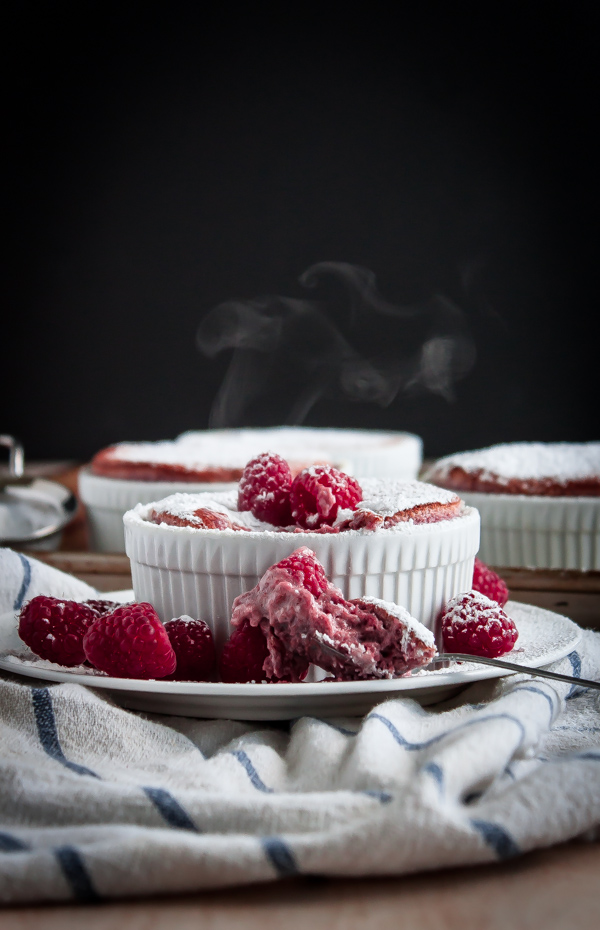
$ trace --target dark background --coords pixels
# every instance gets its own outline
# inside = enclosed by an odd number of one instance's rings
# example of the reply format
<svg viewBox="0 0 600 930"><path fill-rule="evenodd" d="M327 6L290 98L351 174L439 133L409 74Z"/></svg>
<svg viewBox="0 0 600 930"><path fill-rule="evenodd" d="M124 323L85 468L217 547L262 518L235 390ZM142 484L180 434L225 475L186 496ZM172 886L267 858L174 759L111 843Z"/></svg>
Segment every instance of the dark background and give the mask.
<svg viewBox="0 0 600 930"><path fill-rule="evenodd" d="M317 261L343 262L371 270L386 301L420 311L438 300L450 307L477 352L449 390L441 392L404 382L390 400L352 400L332 383L306 412L306 424L412 430L423 437L427 457L505 440L597 440L597 260L598 170L593 103L598 89L591 5L505 5L396 7L395 21L378 5L347 7L336 16L318 8L281 6L272 16L227 5L216 11L174 4L154 12L135 4L22 4L4 15L7 52L5 206L6 246L3 409L0 430L20 436L30 458L85 458L112 441L171 438L187 428L205 428L232 355L228 349L208 358L195 339L200 322L216 304L270 294L307 298L298 276ZM402 360L419 345L418 314L403 324L375 313L354 330L335 282L321 296L334 295L336 326L367 360L382 349ZM276 424L290 418L292 390L266 356L267 384L231 425ZM241 398L249 384L236 383Z"/></svg>

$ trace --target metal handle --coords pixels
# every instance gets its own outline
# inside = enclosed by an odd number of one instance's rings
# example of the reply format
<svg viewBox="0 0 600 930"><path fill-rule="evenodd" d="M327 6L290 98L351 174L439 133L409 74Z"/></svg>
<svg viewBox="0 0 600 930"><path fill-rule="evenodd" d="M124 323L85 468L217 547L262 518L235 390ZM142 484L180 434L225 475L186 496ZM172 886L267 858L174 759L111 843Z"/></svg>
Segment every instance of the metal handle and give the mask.
<svg viewBox="0 0 600 930"><path fill-rule="evenodd" d="M534 676L562 681L580 686L584 688L591 688L600 690L600 682L561 674L541 668L535 668L505 661L506 660L466 654L450 653L443 653L433 658L428 665L438 664L447 661L469 662L477 664L484 664Z"/></svg>
<svg viewBox="0 0 600 930"><path fill-rule="evenodd" d="M541 668L535 668L506 661L502 659L455 653L443 653L436 656L426 665L412 670L417 673L435 664L442 664L448 662L468 662L476 664L484 664L534 676L561 681L577 685L584 688L591 688L600 690L600 682L561 674ZM344 662L348 661L349 655L343 653L337 649L319 641L319 646L323 651Z"/></svg>
<svg viewBox="0 0 600 930"><path fill-rule="evenodd" d="M22 444L12 436L4 434L0 434L0 445L9 449L9 472L12 477L19 478L23 476L24 472L24 453Z"/></svg>

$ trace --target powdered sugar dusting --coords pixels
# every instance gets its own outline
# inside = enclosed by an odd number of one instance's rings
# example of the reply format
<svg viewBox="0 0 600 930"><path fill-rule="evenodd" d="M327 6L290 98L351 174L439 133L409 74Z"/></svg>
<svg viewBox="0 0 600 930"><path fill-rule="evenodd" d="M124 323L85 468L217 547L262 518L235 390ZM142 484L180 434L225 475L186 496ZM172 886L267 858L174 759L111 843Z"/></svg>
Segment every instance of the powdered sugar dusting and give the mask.
<svg viewBox="0 0 600 930"><path fill-rule="evenodd" d="M290 461L309 464L316 462L332 462L332 458L336 458L338 464L344 464L343 452L344 442L338 438L336 443L335 431L328 431L326 436L319 436L318 431L307 434L291 429L280 430L275 428L260 430L221 430L185 433L177 439L151 442L121 442L112 447L111 459L127 462L182 466L190 471L201 471L216 467L241 470L252 458L268 450L274 451ZM374 444L382 443L382 439L373 438Z"/></svg>
<svg viewBox="0 0 600 930"><path fill-rule="evenodd" d="M201 447L166 440L162 441L141 443L132 443L126 442L118 444L112 449L111 458L126 462L139 462L157 464L180 465L192 471L200 471L214 465L226 468L238 468L245 464L239 451L231 448L226 444L217 443L207 440L206 444Z"/></svg>
<svg viewBox="0 0 600 930"><path fill-rule="evenodd" d="M500 444L477 450L458 453L440 459L427 471L426 478L448 476L452 468L461 468L468 473L477 472L485 479L508 483L511 479L528 480L551 479L561 483L600 476L600 442L580 443L543 443L529 442Z"/></svg>
<svg viewBox="0 0 600 930"><path fill-rule="evenodd" d="M469 602L475 607L480 610L499 610L499 604L480 592L473 590L469 592ZM454 616L459 617L464 609L462 602L462 598L466 595L461 594L454 598L449 603L451 606L445 610L446 616Z"/></svg>
<svg viewBox="0 0 600 930"><path fill-rule="evenodd" d="M402 482L385 481L381 479L369 478L360 480L363 493L363 498L357 509L367 509L384 516L391 516L399 512L408 510L423 505L440 503L445 504L458 502L459 498L455 492L442 489L434 485L418 481Z"/></svg>
<svg viewBox="0 0 600 930"><path fill-rule="evenodd" d="M447 604L443 614L443 623L453 628L467 627L474 623L481 628L489 630L492 623L505 617L505 612L498 604L479 592L471 591L452 598ZM462 651L456 645L453 651Z"/></svg>
<svg viewBox="0 0 600 930"><path fill-rule="evenodd" d="M83 675L94 677L107 677L104 672L92 667L85 665L71 666L67 667L38 657L29 649L24 650L4 653L0 657L10 665L15 665L15 671L19 667L23 666L40 670L57 671L64 671L70 674Z"/></svg>
<svg viewBox="0 0 600 930"><path fill-rule="evenodd" d="M548 664L564 651L565 644L571 643L571 648L575 648L575 642L579 639L580 631L576 624L567 618L533 605L508 600L503 609L515 623L519 632L517 644L505 658L516 663L535 665L541 664L541 660Z"/></svg>
<svg viewBox="0 0 600 930"><path fill-rule="evenodd" d="M433 632L428 629L409 613L407 609L397 604L370 596L364 596L358 599L361 604L370 605L381 608L391 615L397 618L404 627L411 632L427 645L432 647L435 646L435 640Z"/></svg>
<svg viewBox="0 0 600 930"><path fill-rule="evenodd" d="M180 444L204 446L207 439L214 440L220 444L224 441L249 453L247 460L268 448L285 457L290 456L297 460L314 458L314 461L331 461L332 457L342 460L353 451L363 452L366 447L374 449L401 448L414 443L415 437L411 435L386 431L295 426L297 427L275 427L205 431L189 431L180 435L176 441Z"/></svg>
<svg viewBox="0 0 600 930"><path fill-rule="evenodd" d="M152 511L169 513L178 518L189 518L198 509L203 508L224 514L235 524L241 525L254 532L279 533L289 531L304 532L296 526L276 527L256 519L250 511L238 511L237 506L237 489L218 492L175 493L149 505L137 505L134 511L143 519L148 519ZM385 517L422 505L455 503L461 500L455 493L423 482L393 482L370 478L360 482L366 498L357 505L357 511L368 510ZM419 529L426 525L415 526L410 522L402 522L384 529L378 527L378 532L410 532L411 528ZM336 525L351 515L353 511L347 509L338 514ZM371 533L369 529L344 529L343 532ZM470 514L472 508L464 508L453 519ZM170 529L185 529L185 527L170 527ZM220 530L217 532L236 532L231 530Z"/></svg>
<svg viewBox="0 0 600 930"><path fill-rule="evenodd" d="M256 519L250 511L237 511L237 491L231 490L223 492L205 492L191 493L177 492L153 504L148 506L158 512L166 512L176 517L190 519L196 510L204 509L225 515L234 523L255 531L273 530L270 524L266 524ZM227 532L225 529L219 532Z"/></svg>

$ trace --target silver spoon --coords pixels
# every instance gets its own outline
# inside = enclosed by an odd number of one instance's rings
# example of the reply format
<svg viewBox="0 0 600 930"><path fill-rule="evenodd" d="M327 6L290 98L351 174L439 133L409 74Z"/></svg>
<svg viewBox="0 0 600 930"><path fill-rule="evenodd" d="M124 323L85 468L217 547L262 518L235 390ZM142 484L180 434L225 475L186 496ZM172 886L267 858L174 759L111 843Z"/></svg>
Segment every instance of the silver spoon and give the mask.
<svg viewBox="0 0 600 930"><path fill-rule="evenodd" d="M457 653L442 653L431 660L424 668L428 668L432 665L449 661L479 663L493 666L538 677L546 678L575 684L585 688L591 688L600 690L600 682L556 673L542 668L534 668L514 663L508 662L503 659L493 658Z"/></svg>
<svg viewBox="0 0 600 930"><path fill-rule="evenodd" d="M428 664L412 670L416 672L427 669L432 665L447 662L470 662L476 664L484 664L526 674L533 676L566 682L585 688L591 688L600 690L600 682L561 674L540 668L535 668L509 662L501 659L456 653L442 653L432 659ZM324 651L347 664L352 657L321 641L318 646Z"/></svg>

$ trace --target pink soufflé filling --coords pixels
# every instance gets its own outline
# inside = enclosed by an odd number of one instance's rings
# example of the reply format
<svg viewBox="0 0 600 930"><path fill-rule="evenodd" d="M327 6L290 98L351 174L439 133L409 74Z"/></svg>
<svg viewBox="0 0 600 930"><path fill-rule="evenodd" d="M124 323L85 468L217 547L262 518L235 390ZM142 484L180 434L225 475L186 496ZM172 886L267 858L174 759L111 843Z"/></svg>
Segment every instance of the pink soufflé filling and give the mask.
<svg viewBox="0 0 600 930"><path fill-rule="evenodd" d="M236 627L245 621L260 627L265 635L269 654L263 666L266 675L300 682L308 661L329 672L337 680L352 680L399 677L417 667L427 664L436 653L433 634L400 607L374 598L345 599L341 591L329 581L317 596L279 562L267 570L255 588L237 597L233 603L232 624ZM302 546L291 556L319 564L312 550Z"/></svg>

